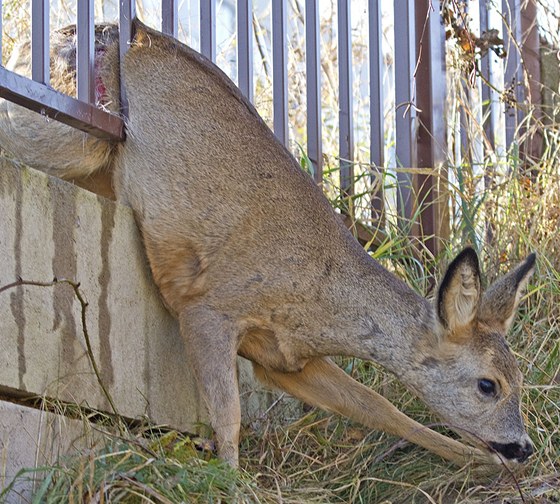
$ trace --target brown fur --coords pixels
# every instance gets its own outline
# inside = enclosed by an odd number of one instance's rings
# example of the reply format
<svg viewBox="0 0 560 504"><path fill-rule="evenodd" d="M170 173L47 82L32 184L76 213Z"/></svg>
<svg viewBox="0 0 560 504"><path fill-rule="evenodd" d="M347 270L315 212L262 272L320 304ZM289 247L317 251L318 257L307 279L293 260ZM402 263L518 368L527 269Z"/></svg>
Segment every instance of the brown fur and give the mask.
<svg viewBox="0 0 560 504"><path fill-rule="evenodd" d="M110 162L96 161L98 169L108 164L114 171L114 183L119 199L132 207L143 236L153 276L169 309L177 316L190 352L190 360L214 427L221 457L237 465L240 412L235 359L237 353L253 361L257 376L267 384L278 387L311 404L345 415L370 427L405 438L461 465L474 456L479 462L493 461L487 443L507 447L508 458L525 460L531 447L519 413L521 375L504 338L534 263L534 255L482 295L478 261L473 251L467 248L451 265L441 285L435 307L374 261L346 230L316 185L302 170L228 78L200 54L137 23L136 36L119 73L118 52L110 44L104 55L103 78L112 96L118 95L117 84L121 75L129 102L126 142L110 150ZM402 413L379 394L353 380L328 359L335 354L375 360L394 373L461 434L483 449L471 448L424 427ZM12 151L30 164L56 174L76 176L70 159L80 148L75 143L53 157L50 146L59 140L64 128L42 135L37 117L26 117L27 122L10 131ZM496 382L496 395L486 396L479 388L482 379ZM87 135L81 156L88 158L84 175L93 171Z"/></svg>

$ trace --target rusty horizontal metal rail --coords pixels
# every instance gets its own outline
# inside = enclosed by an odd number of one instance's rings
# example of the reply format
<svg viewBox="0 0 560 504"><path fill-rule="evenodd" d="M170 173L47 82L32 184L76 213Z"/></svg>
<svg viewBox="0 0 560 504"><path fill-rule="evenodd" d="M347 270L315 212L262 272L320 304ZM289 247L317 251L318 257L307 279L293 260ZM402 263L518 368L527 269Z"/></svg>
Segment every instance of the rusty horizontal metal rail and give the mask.
<svg viewBox="0 0 560 504"><path fill-rule="evenodd" d="M111 114L92 105L63 94L47 86L0 67L0 97L73 127L97 137L115 141L124 141L124 124L121 118Z"/></svg>

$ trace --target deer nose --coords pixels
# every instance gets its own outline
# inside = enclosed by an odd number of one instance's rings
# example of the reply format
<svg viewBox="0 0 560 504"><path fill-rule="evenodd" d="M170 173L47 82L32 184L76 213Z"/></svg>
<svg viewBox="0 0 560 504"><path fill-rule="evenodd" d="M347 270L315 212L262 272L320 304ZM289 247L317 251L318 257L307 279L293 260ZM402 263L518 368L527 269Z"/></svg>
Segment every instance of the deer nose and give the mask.
<svg viewBox="0 0 560 504"><path fill-rule="evenodd" d="M493 449L502 455L507 459L515 459L521 463L527 460L534 451L533 447L530 441L527 441L523 446L519 443L509 443L505 444L492 442L491 445Z"/></svg>
<svg viewBox="0 0 560 504"><path fill-rule="evenodd" d="M521 456L519 457L518 458L519 462L523 462L525 461L533 454L534 450L533 446L531 442L527 441L524 446L521 452Z"/></svg>

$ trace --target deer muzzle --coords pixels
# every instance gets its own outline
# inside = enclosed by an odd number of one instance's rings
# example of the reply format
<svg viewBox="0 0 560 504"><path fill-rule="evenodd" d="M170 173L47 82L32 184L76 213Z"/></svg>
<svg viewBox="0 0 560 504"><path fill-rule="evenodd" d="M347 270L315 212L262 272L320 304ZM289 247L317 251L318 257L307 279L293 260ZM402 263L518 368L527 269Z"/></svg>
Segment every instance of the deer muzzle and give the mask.
<svg viewBox="0 0 560 504"><path fill-rule="evenodd" d="M521 463L525 462L530 456L534 450L532 445L530 441L526 441L524 444L516 443L509 443L505 444L501 443L496 443L494 442L490 443L491 447L497 452L502 455L507 459L510 460L514 459Z"/></svg>

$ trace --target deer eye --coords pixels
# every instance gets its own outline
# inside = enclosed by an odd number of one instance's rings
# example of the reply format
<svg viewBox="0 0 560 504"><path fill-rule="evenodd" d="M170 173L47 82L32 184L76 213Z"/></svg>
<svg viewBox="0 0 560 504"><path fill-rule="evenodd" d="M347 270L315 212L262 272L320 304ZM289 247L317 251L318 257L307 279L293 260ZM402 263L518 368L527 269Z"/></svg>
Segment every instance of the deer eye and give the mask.
<svg viewBox="0 0 560 504"><path fill-rule="evenodd" d="M496 385L494 381L487 379L480 379L478 382L478 387L481 392L485 395L491 396L495 395L496 391Z"/></svg>

